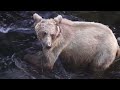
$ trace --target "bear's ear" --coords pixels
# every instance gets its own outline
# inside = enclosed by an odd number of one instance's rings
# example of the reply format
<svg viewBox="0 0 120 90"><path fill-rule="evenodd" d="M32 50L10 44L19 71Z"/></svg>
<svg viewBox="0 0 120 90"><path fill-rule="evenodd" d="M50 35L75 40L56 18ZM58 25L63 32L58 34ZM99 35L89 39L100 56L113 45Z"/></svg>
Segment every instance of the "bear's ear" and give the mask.
<svg viewBox="0 0 120 90"><path fill-rule="evenodd" d="M42 20L42 17L36 13L34 15L33 13L33 18L37 24L39 22Z"/></svg>
<svg viewBox="0 0 120 90"><path fill-rule="evenodd" d="M59 15L58 16L54 18L55 22L58 24L62 21L62 17L63 16Z"/></svg>

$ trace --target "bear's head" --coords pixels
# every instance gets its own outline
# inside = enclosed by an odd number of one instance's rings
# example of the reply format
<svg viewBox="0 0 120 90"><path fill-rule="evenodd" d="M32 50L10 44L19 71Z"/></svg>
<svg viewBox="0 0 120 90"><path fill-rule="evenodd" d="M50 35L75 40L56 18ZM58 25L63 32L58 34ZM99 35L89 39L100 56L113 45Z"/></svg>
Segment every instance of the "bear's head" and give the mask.
<svg viewBox="0 0 120 90"><path fill-rule="evenodd" d="M53 45L53 44L60 35L61 31L59 25L62 19L62 17L63 16L59 15L53 19L44 19L39 15L35 13L33 16L33 18L35 21L35 30L37 35L38 41L39 39L42 45L42 48L45 49L50 49Z"/></svg>

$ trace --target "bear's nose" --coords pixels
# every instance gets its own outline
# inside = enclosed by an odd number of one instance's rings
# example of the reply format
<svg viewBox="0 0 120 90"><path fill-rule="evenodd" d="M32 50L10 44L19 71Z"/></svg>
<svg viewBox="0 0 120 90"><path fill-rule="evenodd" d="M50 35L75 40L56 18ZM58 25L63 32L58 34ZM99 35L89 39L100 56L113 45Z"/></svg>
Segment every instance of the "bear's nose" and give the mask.
<svg viewBox="0 0 120 90"><path fill-rule="evenodd" d="M52 47L50 46L45 47L48 49L49 49Z"/></svg>
<svg viewBox="0 0 120 90"><path fill-rule="evenodd" d="M51 43L48 43L46 47L48 49L50 49L52 47Z"/></svg>

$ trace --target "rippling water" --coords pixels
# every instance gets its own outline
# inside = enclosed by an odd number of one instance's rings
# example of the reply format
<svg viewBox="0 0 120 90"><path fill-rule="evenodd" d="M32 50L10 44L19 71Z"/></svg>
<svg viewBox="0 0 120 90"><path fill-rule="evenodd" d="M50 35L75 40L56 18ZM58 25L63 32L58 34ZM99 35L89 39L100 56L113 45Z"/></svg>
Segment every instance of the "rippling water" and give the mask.
<svg viewBox="0 0 120 90"><path fill-rule="evenodd" d="M3 79L50 79L54 78L59 79L65 77L63 78L84 79L90 79L95 78L88 73L81 70L81 72L75 73L66 72L64 71L64 67L60 64L58 62L59 68L57 67L56 66L52 73L46 74L41 74L37 68L32 65L28 64L27 62L23 61L23 56L27 53L33 53L37 52L37 49L35 47L36 40L37 40L35 32L33 28L33 21L32 17L33 13L37 12L39 14L43 17L46 18L52 18L60 14L64 17L72 20L89 21L93 21L100 22L107 25L112 29L114 33L117 38L120 37L120 13L119 11L113 12L114 11L109 12L91 11L92 12L88 11L14 11L8 12L4 11L0 11L0 56L0 78ZM108 79L111 78L119 79L120 77L120 63L119 61L112 65L109 71L104 78Z"/></svg>

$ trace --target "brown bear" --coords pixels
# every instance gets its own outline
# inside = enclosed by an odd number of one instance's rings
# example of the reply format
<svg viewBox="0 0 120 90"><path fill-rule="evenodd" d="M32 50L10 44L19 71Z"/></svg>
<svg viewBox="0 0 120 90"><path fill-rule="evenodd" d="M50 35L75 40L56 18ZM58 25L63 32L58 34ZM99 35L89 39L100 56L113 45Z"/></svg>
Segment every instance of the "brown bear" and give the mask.
<svg viewBox="0 0 120 90"><path fill-rule="evenodd" d="M60 15L57 16L57 17L49 19L43 19L42 17L35 13L33 16L33 17L35 21L35 29L37 36L38 40L42 43L42 48L44 49L40 53L44 54L41 57L40 62L42 63L41 66L43 68L50 69L50 71L53 67L58 57L60 57L60 59L65 66L69 68L74 70L78 69L82 66L90 66L95 71L103 71L109 67L113 62L115 59L115 58L120 56L120 51L118 43L111 29L107 26L100 23L90 22L88 22L72 21L64 18Z"/></svg>

